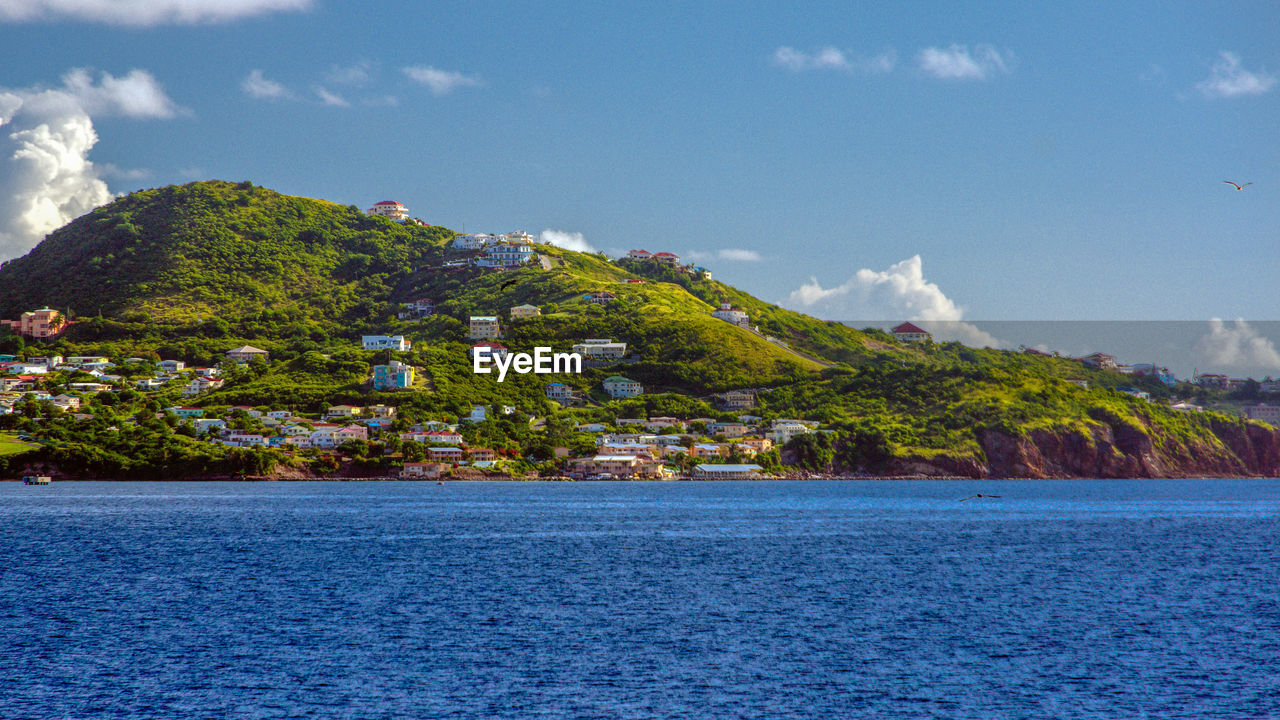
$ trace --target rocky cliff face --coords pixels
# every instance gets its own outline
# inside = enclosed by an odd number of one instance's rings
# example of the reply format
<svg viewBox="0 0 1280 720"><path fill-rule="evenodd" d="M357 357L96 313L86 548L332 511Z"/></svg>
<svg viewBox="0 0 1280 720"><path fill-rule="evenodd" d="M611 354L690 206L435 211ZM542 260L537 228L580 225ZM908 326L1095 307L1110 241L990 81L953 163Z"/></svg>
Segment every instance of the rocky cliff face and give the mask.
<svg viewBox="0 0 1280 720"><path fill-rule="evenodd" d="M989 429L978 430L977 437L984 457L979 459L958 459L944 456L897 459L889 467L891 474L947 475L1002 478L1142 478L1280 476L1280 430L1253 424L1215 418L1211 423L1212 438L1189 441L1163 434L1148 426L1138 426L1114 417L1097 416L1086 432L1070 430L1039 430L1020 437Z"/></svg>

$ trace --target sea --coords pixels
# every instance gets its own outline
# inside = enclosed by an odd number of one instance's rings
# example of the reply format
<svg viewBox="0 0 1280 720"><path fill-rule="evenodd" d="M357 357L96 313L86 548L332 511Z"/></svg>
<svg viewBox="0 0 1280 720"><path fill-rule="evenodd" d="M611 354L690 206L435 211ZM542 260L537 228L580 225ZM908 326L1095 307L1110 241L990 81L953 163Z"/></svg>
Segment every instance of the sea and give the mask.
<svg viewBox="0 0 1280 720"><path fill-rule="evenodd" d="M46 486L0 485L0 718L894 718L1280 718L1280 480L1203 480L696 482L352 482L57 482Z"/></svg>

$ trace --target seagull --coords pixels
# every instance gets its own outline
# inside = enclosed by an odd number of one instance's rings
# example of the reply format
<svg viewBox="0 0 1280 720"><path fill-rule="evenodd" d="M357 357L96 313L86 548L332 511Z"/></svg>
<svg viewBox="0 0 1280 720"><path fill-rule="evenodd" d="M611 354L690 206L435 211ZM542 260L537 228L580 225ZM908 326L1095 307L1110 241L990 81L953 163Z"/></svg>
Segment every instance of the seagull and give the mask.
<svg viewBox="0 0 1280 720"><path fill-rule="evenodd" d="M1227 180L1223 180L1224 183L1233 185L1237 191L1241 191L1246 187L1253 184L1252 182L1246 183L1244 185L1240 185L1234 182Z"/></svg>
<svg viewBox="0 0 1280 720"><path fill-rule="evenodd" d="M981 498L1000 498L1001 496L983 494L979 493L962 499L959 501L965 501L970 499Z"/></svg>

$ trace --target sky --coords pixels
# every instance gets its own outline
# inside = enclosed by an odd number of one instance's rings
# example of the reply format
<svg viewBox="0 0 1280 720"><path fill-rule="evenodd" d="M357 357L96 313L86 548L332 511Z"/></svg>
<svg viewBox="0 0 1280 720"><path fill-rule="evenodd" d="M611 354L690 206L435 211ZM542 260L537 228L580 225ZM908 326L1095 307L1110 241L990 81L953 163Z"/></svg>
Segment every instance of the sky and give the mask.
<svg viewBox="0 0 1280 720"><path fill-rule="evenodd" d="M1052 2L862 3L404 3L321 0L0 0L0 260L21 255L51 230L124 192L202 179L245 180L282 192L366 207L391 198L428 222L471 232L527 231L561 244L618 255L632 248L673 251L756 296L827 319L874 322L907 319L945 321L1192 320L1233 331L1236 319L1280 321L1280 4L1273 2L1116 2L1073 7Z"/></svg>

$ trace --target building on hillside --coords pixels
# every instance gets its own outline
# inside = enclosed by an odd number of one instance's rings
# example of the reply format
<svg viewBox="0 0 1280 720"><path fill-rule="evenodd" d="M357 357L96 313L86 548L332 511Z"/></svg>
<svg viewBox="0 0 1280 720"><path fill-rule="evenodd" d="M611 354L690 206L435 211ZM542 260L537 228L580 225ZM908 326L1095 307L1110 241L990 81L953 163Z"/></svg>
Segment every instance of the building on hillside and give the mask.
<svg viewBox="0 0 1280 720"><path fill-rule="evenodd" d="M747 313L737 308L732 307L731 303L725 302L720 305L718 310L712 312L713 317L741 326L747 326L749 318Z"/></svg>
<svg viewBox="0 0 1280 720"><path fill-rule="evenodd" d="M562 383L548 383L545 387L545 394L548 399L559 401L569 401L573 399L573 387Z"/></svg>
<svg viewBox="0 0 1280 720"><path fill-rule="evenodd" d="M373 336L362 336L362 347L366 350L387 350L406 351L410 350L413 343L402 336L385 336L375 335Z"/></svg>
<svg viewBox="0 0 1280 720"><path fill-rule="evenodd" d="M6 326L15 333L28 336L37 339L44 339L56 337L64 331L69 324L64 316L57 310L44 307L37 310L22 313L18 320L0 320L0 325Z"/></svg>
<svg viewBox="0 0 1280 720"><path fill-rule="evenodd" d="M412 387L415 377L415 369L411 365L392 360L388 365L374 365L373 370L372 386L374 390L388 390L407 389Z"/></svg>
<svg viewBox="0 0 1280 720"><path fill-rule="evenodd" d="M587 360L605 360L620 359L626 356L627 343L614 342L610 339L585 339L583 342L573 345L572 350Z"/></svg>
<svg viewBox="0 0 1280 720"><path fill-rule="evenodd" d="M1116 370L1118 366L1116 357L1102 352L1096 352L1078 359L1083 365L1103 370Z"/></svg>
<svg viewBox="0 0 1280 720"><path fill-rule="evenodd" d="M402 304L403 310L398 313L398 318L403 319L420 318L433 315L435 311L435 305L433 301L426 299L419 299Z"/></svg>
<svg viewBox="0 0 1280 720"><path fill-rule="evenodd" d="M498 241L493 235L485 234L464 234L455 237L452 244L455 249L471 251L481 250L491 243Z"/></svg>
<svg viewBox="0 0 1280 720"><path fill-rule="evenodd" d="M674 266L680 264L680 259L678 255L668 252L659 252L652 255L652 260L661 263Z"/></svg>
<svg viewBox="0 0 1280 720"><path fill-rule="evenodd" d="M721 408L728 410L737 410L750 409L756 407L757 403L756 394L754 390L731 390L717 395L716 399Z"/></svg>
<svg viewBox="0 0 1280 720"><path fill-rule="evenodd" d="M1274 426L1280 426L1280 406L1260 404L1255 406L1243 407L1244 417L1268 423Z"/></svg>
<svg viewBox="0 0 1280 720"><path fill-rule="evenodd" d="M634 397L643 394L643 387L639 382L620 376L612 376L602 381L602 386L606 393L615 398L624 397Z"/></svg>
<svg viewBox="0 0 1280 720"><path fill-rule="evenodd" d="M342 418L354 418L363 415L363 408L359 406L347 405L337 405L328 407L325 413L325 419Z"/></svg>
<svg viewBox="0 0 1280 720"><path fill-rule="evenodd" d="M649 260L653 257L652 253L642 249L633 249L628 252L627 256L629 259L640 260Z"/></svg>
<svg viewBox="0 0 1280 720"><path fill-rule="evenodd" d="M532 247L528 244L516 242L504 242L487 247L484 252L484 256L477 260L476 265L480 267L521 267L532 259L534 252Z"/></svg>
<svg viewBox="0 0 1280 720"><path fill-rule="evenodd" d="M889 330L899 342L918 342L931 340L930 333L910 322L904 322Z"/></svg>
<svg viewBox="0 0 1280 720"><path fill-rule="evenodd" d="M712 272L706 268L698 266L694 266L689 269L690 274L697 278L708 281L712 280Z"/></svg>
<svg viewBox="0 0 1280 720"><path fill-rule="evenodd" d="M487 348L489 357L494 359L501 358L505 358L509 353L508 348L501 344L493 342L485 341L474 344L468 352L470 356L474 359L475 355L483 348Z"/></svg>
<svg viewBox="0 0 1280 720"><path fill-rule="evenodd" d="M201 375L194 379L183 389L183 397L191 397L210 390L221 388L225 383L223 379Z"/></svg>
<svg viewBox="0 0 1280 720"><path fill-rule="evenodd" d="M374 206L366 210L366 214L376 216L384 217L399 222L406 222L409 218L407 208L398 201L388 201L375 202Z"/></svg>
<svg viewBox="0 0 1280 720"><path fill-rule="evenodd" d="M1231 379L1227 375L1211 373L1203 373L1195 376L1194 381L1199 386L1207 388L1226 390L1231 386Z"/></svg>
<svg viewBox="0 0 1280 720"><path fill-rule="evenodd" d="M225 354L226 358L231 361L239 363L245 363L249 362L255 358L259 358L265 361L269 359L269 352L249 345L245 345L228 351Z"/></svg>
<svg viewBox="0 0 1280 720"><path fill-rule="evenodd" d="M496 339L502 337L500 323L498 317L494 316L470 316L468 338L474 340Z"/></svg>
<svg viewBox="0 0 1280 720"><path fill-rule="evenodd" d="M778 446L784 445L797 435L805 434L811 431L807 425L797 422L779 421L775 421L770 429L766 430L765 437Z"/></svg>
<svg viewBox="0 0 1280 720"><path fill-rule="evenodd" d="M512 320L536 317L541 315L541 311L539 307L528 304L511 307L509 311L509 316Z"/></svg>
<svg viewBox="0 0 1280 720"><path fill-rule="evenodd" d="M161 360L156 366L163 372L169 373L171 374L181 372L185 369L185 362L177 360Z"/></svg>
<svg viewBox="0 0 1280 720"><path fill-rule="evenodd" d="M583 297L584 301L594 304L605 305L617 299L616 294L605 291L586 293Z"/></svg>

